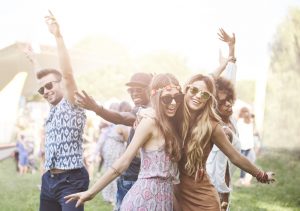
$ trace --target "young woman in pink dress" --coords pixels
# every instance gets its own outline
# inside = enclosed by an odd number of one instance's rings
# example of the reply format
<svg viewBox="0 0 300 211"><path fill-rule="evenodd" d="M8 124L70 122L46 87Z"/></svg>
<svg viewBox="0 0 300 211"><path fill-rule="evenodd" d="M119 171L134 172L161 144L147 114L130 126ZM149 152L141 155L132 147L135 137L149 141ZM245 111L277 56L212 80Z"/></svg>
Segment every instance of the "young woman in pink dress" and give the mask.
<svg viewBox="0 0 300 211"><path fill-rule="evenodd" d="M120 210L158 210L173 211L173 183L176 179L178 175L177 164L180 158L180 150L179 137L175 128L176 122L175 114L180 105L183 100L183 96L177 79L172 74L158 74L153 79L151 86L151 96L152 108L142 112L142 117L138 125L133 139L125 152L88 191L82 192L66 196L67 202L77 200L76 207L89 200L93 199L95 195L124 171L128 166L140 149L141 161L141 167L138 179L134 185L129 191L123 200Z"/></svg>

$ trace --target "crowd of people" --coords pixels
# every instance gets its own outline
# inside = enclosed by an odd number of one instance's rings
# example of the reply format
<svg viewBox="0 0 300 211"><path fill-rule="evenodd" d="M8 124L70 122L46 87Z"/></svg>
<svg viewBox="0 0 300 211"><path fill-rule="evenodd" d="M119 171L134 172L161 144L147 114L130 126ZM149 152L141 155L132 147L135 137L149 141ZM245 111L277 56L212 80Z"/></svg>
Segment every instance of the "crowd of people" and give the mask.
<svg viewBox="0 0 300 211"><path fill-rule="evenodd" d="M236 122L233 116L233 106L236 99L235 88L236 63L235 52L235 35L230 36L221 28L219 32L219 38L228 44L229 50L228 58L223 59L218 68L210 75L195 74L181 87L179 80L171 73L153 75L141 72L134 73L126 85L134 105L133 109L128 103L113 104L109 109L98 103L86 91L78 92L70 60L59 25L50 10L45 22L50 32L54 37L57 45L60 70L49 68L36 70L37 81L40 87L38 91L50 105L50 111L45 123L45 139L44 146L45 158L40 197L40 211L77 210L84 210L84 203L92 199L101 191L105 201L113 204L114 210L190 210L229 210L232 187L232 177L235 167L241 168L241 183L247 185L251 182L245 179L245 173L256 178L258 182L269 183L275 181L273 172L266 172L258 168L247 158L253 148L253 124L249 110L241 112L240 119ZM85 135L86 116L85 109L93 112L106 121L101 124L101 133L95 146L85 147L84 144L89 136ZM89 183L92 176L92 164L100 155L102 160L103 174L89 189ZM34 58L30 57L31 64L36 65ZM252 133L252 140L247 136Z"/></svg>

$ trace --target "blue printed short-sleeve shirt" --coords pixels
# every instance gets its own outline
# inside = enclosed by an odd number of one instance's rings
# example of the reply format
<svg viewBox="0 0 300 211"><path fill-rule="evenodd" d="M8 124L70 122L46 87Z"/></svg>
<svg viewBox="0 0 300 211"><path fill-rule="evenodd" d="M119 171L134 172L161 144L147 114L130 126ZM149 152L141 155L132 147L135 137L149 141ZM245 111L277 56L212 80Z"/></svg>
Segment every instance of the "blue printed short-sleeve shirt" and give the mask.
<svg viewBox="0 0 300 211"><path fill-rule="evenodd" d="M82 138L86 117L84 110L72 104L64 98L55 106L51 107L49 115L46 121L45 130L45 165L46 171L53 168L69 170L83 167L83 151L82 146L83 138Z"/></svg>

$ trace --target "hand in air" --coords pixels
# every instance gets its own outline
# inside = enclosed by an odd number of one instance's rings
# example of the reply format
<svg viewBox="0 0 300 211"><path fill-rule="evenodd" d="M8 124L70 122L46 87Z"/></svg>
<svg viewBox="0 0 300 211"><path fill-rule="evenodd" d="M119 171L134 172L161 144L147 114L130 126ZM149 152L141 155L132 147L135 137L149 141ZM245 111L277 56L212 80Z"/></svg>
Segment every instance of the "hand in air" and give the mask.
<svg viewBox="0 0 300 211"><path fill-rule="evenodd" d="M58 24L56 19L52 12L49 9L48 12L49 10L49 15L45 16L45 21L47 25L50 32L51 33L56 37L60 37L61 35L60 31L59 24Z"/></svg>
<svg viewBox="0 0 300 211"><path fill-rule="evenodd" d="M89 96L83 89L82 94L77 91L75 93L75 101L76 105L77 105L85 109L93 111L96 111L97 107L98 106L96 101L94 100L92 96Z"/></svg>
<svg viewBox="0 0 300 211"><path fill-rule="evenodd" d="M235 35L233 32L232 36L230 36L225 32L223 28L220 28L219 31L218 35L220 40L227 43L230 47L231 46L235 45Z"/></svg>

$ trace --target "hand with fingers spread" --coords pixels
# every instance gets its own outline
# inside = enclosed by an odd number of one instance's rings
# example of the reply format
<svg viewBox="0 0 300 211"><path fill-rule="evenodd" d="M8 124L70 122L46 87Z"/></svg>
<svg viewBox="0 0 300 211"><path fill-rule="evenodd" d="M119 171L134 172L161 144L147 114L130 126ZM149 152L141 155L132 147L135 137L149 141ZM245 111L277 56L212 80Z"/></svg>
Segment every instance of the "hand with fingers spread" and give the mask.
<svg viewBox="0 0 300 211"><path fill-rule="evenodd" d="M90 110L96 112L98 106L97 102L93 99L93 97L88 95L83 89L82 91L83 94L82 94L77 91L75 93L75 101L76 105L77 105L85 109Z"/></svg>
<svg viewBox="0 0 300 211"><path fill-rule="evenodd" d="M88 191L83 191L85 192L81 192L73 194L68 195L63 198L67 200L65 203L68 203L72 201L76 201L77 199L77 202L75 206L76 207L78 207L84 204L84 202L88 201L93 199L95 195L92 194Z"/></svg>
<svg viewBox="0 0 300 211"><path fill-rule="evenodd" d="M56 37L61 37L60 29L56 19L52 12L49 9L48 12L49 10L49 15L45 16L45 21L47 25L50 32L51 33Z"/></svg>
<svg viewBox="0 0 300 211"><path fill-rule="evenodd" d="M232 37L227 34L223 28L220 28L219 31L218 35L220 40L227 43L230 46L234 46L235 44L235 35L233 32Z"/></svg>

